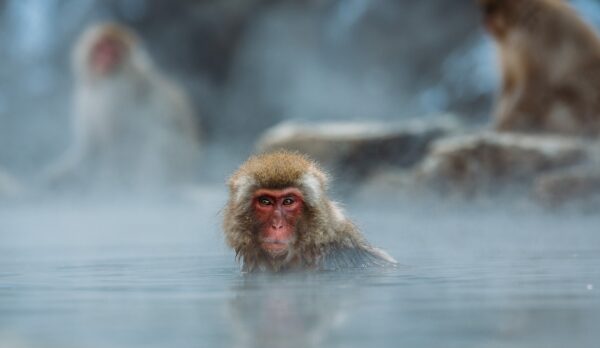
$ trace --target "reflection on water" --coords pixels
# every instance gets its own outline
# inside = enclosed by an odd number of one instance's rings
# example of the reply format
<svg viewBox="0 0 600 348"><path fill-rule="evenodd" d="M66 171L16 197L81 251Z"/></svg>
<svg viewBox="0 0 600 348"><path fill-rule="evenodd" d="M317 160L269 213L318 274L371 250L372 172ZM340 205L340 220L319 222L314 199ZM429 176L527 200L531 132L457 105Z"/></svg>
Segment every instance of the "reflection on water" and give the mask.
<svg viewBox="0 0 600 348"><path fill-rule="evenodd" d="M235 288L235 297L229 301L228 318L233 325L236 347L309 347L330 346L331 332L343 324L347 307L351 307L358 290L351 273L345 273L352 278L344 280L336 275L326 274L306 275L300 274L279 276L250 275L245 278L242 286Z"/></svg>
<svg viewBox="0 0 600 348"><path fill-rule="evenodd" d="M349 206L348 210L374 244L386 247L404 266L386 271L244 276L240 274L232 253L224 245L219 230L221 191L194 203L101 205L67 204L0 208L0 347L368 347L594 347L600 337L597 326L600 321L600 218L565 216L510 217L501 213L483 213L476 220L469 214L433 214L376 207Z"/></svg>

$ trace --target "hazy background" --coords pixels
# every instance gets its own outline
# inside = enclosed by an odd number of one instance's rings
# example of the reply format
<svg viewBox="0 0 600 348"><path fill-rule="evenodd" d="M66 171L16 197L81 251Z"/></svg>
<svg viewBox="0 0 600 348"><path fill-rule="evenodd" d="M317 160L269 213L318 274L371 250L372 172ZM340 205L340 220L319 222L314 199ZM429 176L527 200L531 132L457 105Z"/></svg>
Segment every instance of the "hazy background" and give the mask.
<svg viewBox="0 0 600 348"><path fill-rule="evenodd" d="M0 165L19 176L31 174L58 156L70 142L69 107L72 79L69 67L70 50L77 35L91 22L110 19L124 22L140 34L158 65L186 87L192 95L205 131L211 143L241 143L246 150L263 129L283 119L337 119L352 120L399 119L449 111L474 122L486 122L497 80L493 46L480 27L478 14L472 0L445 1L369 0L204 0L197 1L127 0L1 0L0 8ZM595 0L575 0L575 4L590 22L600 25L600 5Z"/></svg>
<svg viewBox="0 0 600 348"><path fill-rule="evenodd" d="M45 196L0 203L0 348L227 347L399 347L591 347L599 341L597 325L600 320L600 242L598 215L559 214L540 212L511 201L496 202L507 210L450 203L451 210L427 205L416 207L411 200L390 204L376 196L372 201L346 202L345 209L372 243L383 247L401 262L400 268L383 272L329 273L304 277L243 278L232 251L225 246L220 229L226 176L249 154L259 133L282 120L398 120L451 112L475 126L485 126L498 81L493 45L481 28L473 0L0 0L0 167L27 184L66 150L71 140L70 100L73 84L69 59L71 47L82 30L94 21L112 19L126 23L140 35L160 69L185 86L193 98L206 140L199 190L190 193L195 199L163 202L60 200ZM600 27L600 2L593 0L577 0L573 2L589 22Z"/></svg>

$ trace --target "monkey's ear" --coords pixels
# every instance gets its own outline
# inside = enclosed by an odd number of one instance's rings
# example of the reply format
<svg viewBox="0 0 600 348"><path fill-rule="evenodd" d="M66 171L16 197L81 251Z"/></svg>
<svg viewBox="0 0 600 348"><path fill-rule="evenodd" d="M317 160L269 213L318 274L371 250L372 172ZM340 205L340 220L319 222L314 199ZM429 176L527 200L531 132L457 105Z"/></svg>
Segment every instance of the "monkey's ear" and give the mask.
<svg viewBox="0 0 600 348"><path fill-rule="evenodd" d="M329 179L326 174L319 170L315 170L311 168L308 172L303 175L300 180L300 186L302 186L302 190L306 196L305 199L310 205L316 206L326 192Z"/></svg>
<svg viewBox="0 0 600 348"><path fill-rule="evenodd" d="M252 195L253 189L256 185L255 180L251 177L247 175L241 175L232 177L229 181L229 185L230 189L234 202L239 203L246 201L250 201Z"/></svg>
<svg viewBox="0 0 600 348"><path fill-rule="evenodd" d="M326 190L328 186L330 178L329 178L328 174L321 169L315 169L314 172L314 174L320 183L322 187L323 190Z"/></svg>

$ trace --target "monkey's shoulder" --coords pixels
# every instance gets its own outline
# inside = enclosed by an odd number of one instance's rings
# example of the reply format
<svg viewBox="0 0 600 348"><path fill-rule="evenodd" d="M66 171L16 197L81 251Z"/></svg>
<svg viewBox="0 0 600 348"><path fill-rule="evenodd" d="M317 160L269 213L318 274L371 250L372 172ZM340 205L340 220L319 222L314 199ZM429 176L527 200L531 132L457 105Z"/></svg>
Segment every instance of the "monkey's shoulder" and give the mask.
<svg viewBox="0 0 600 348"><path fill-rule="evenodd" d="M326 247L321 261L320 268L327 271L332 270L369 268L376 267L395 267L398 263L388 254L382 250L364 242L347 245L333 244Z"/></svg>

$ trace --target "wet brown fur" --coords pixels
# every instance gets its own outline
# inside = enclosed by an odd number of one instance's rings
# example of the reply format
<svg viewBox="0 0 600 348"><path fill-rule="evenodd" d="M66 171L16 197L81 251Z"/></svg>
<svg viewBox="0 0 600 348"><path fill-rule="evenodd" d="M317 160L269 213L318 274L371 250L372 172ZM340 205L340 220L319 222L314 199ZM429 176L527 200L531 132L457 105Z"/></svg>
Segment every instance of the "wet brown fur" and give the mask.
<svg viewBox="0 0 600 348"><path fill-rule="evenodd" d="M479 0L487 25L492 24L490 32L498 45L502 74L502 87L495 110L495 129L502 131L544 132L586 135L597 135L600 130L600 40L596 34L564 0Z"/></svg>
<svg viewBox="0 0 600 348"><path fill-rule="evenodd" d="M360 249L370 253L377 253L377 249L371 247L364 239L355 225L344 216L336 205L326 196L327 176L315 163L300 154L282 151L252 157L237 170L229 181L230 198L224 213L224 232L228 245L234 249L238 260L242 262L244 271L279 271L303 269L321 269L327 257L339 249L352 250ZM293 186L301 191L305 199L304 211L296 226L296 237L289 254L279 258L270 257L262 251L257 240L258 227L252 209L252 195L258 188L281 189Z"/></svg>

